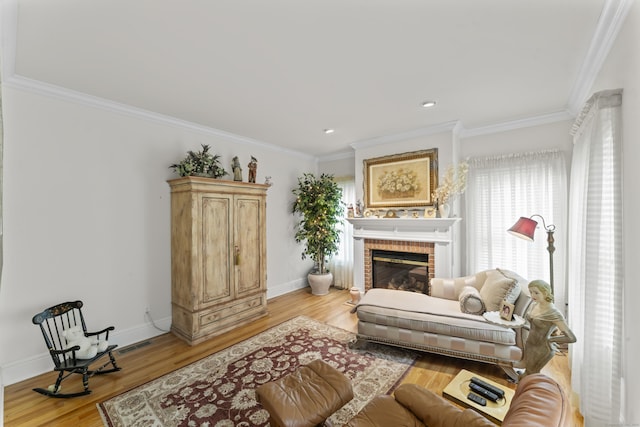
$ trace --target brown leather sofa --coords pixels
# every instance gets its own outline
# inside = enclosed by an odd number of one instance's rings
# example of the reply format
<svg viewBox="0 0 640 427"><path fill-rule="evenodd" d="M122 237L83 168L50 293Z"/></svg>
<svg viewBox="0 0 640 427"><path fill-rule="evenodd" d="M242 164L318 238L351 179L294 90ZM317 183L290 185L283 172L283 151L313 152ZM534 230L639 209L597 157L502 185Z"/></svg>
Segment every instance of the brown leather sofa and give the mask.
<svg viewBox="0 0 640 427"><path fill-rule="evenodd" d="M440 396L420 386L413 384L403 384L394 391L394 396L384 395L378 396L363 408L361 412L346 425L350 427L392 426L397 427L496 427L493 423L473 409L462 409ZM554 380L542 374L531 374L520 381L502 425L504 427L562 427L568 425L568 404L561 388Z"/></svg>

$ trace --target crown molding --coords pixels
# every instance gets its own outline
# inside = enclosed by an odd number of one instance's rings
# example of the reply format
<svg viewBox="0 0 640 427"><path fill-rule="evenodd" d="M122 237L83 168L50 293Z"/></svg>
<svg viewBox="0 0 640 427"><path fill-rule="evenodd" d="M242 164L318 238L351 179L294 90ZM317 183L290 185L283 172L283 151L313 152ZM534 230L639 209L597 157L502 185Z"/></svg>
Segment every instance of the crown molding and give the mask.
<svg viewBox="0 0 640 427"><path fill-rule="evenodd" d="M414 130L354 142L349 145L354 149L358 149L446 132L452 132L460 138L464 138L519 129L527 127L573 119L578 113L589 96L594 82L633 4L633 0L606 0L586 56L574 85L569 96L567 110L511 121L466 129L459 120L452 121ZM344 152L318 157L246 137L116 102L16 75L15 70L18 5L18 0L0 0L2 51L2 75L3 85L13 88L82 104L162 124L183 128L206 135L224 138L238 143L261 147L270 150L317 161L329 161L352 157L353 152Z"/></svg>
<svg viewBox="0 0 640 427"><path fill-rule="evenodd" d="M455 124L452 130L453 135L456 139L462 136L466 130L462 122L463 121L458 120Z"/></svg>
<svg viewBox="0 0 640 427"><path fill-rule="evenodd" d="M420 137L446 132L451 132L453 136L462 139L472 137L509 131L541 125L571 120L574 118L567 110L560 111L514 120L497 123L471 128L465 128L460 120L438 124L433 126L396 134L355 142L350 145L353 149L359 149Z"/></svg>
<svg viewBox="0 0 640 427"><path fill-rule="evenodd" d="M325 162L346 159L355 158L355 152L352 150L348 151L344 151L331 154L323 156L320 156L316 159L320 162Z"/></svg>
<svg viewBox="0 0 640 427"><path fill-rule="evenodd" d="M466 138L515 130L530 127L553 123L564 121L572 120L573 116L566 110L564 110L555 112L509 121L466 129L460 130L460 138Z"/></svg>
<svg viewBox="0 0 640 427"><path fill-rule="evenodd" d="M568 98L568 110L574 118L578 113L589 96L596 78L602 67L634 1L632 0L606 0L604 5L588 50L577 78Z"/></svg>
<svg viewBox="0 0 640 427"><path fill-rule="evenodd" d="M290 155L308 160L318 160L315 156L228 132L205 126L199 124L120 103L47 83L15 74L15 66L17 43L18 7L18 0L0 0L0 37L2 68L1 74L3 86L36 94L76 103L148 121L185 129L205 135L223 138L241 144L260 147L268 150Z"/></svg>
<svg viewBox="0 0 640 427"><path fill-rule="evenodd" d="M184 120L109 100L66 88L46 83L14 74L3 82L3 86L91 107L152 122L188 130L208 136L221 138L236 143L253 146L314 161L316 157L299 151L291 150L272 144Z"/></svg>
<svg viewBox="0 0 640 427"><path fill-rule="evenodd" d="M318 157L228 132L180 119L94 96L20 76L15 74L3 81L3 86L80 104L157 123L185 129L206 135L222 138L246 145L258 146L269 150L291 155L309 160L322 161L330 161L356 157L353 151L345 151ZM462 139L477 136L514 130L573 119L576 115L564 110L556 112L521 119L472 128L465 128L461 121L457 120L404 132L354 142L349 145L355 150L447 132L451 132Z"/></svg>
<svg viewBox="0 0 640 427"><path fill-rule="evenodd" d="M458 125L459 121L456 120L427 127L412 130L404 132L377 137L365 140L357 141L350 144L353 149L361 149L390 143L415 138L427 136L445 132L452 132Z"/></svg>

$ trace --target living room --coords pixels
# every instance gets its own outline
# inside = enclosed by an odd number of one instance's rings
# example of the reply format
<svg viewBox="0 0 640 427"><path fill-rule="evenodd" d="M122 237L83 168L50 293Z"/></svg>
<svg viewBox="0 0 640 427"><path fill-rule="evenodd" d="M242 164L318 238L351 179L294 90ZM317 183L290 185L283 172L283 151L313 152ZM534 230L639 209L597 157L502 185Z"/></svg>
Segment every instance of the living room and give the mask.
<svg viewBox="0 0 640 427"><path fill-rule="evenodd" d="M363 159L437 147L442 173L448 164L468 158L547 150L560 150L570 166L573 148L571 129L585 99L602 90L622 88L623 179L623 269L616 273L624 287L624 306L618 308L623 317L623 389L620 399L625 425L640 423L640 408L632 404L640 400L639 369L632 361L640 351L640 339L632 327L640 321L632 302L640 299L638 287L633 285L632 269L640 233L633 221L640 213L640 206L633 184L639 177L634 160L639 159L640 124L633 118L639 115L640 35L640 8L632 2L598 2L605 9L594 17L591 32L578 42L594 51L583 50L582 73L576 69L568 88L577 88L579 105L571 105L570 93L564 93L556 115L542 110L532 117L505 116L500 120L473 128L453 116L429 127L402 129L375 137L346 139L345 151L322 155L308 154L323 143L310 143L308 153L267 143L260 139L179 118L181 114L159 114L117 101L106 93L87 94L93 63L82 64L77 74L68 73L53 59L62 53L53 48L39 51L52 67L42 71L58 77L54 84L42 80L23 53L40 47L41 34L35 30L56 8L49 2L2 2L3 42L2 46L3 192L3 268L0 289L0 369L3 387L51 370L51 364L38 331L31 322L32 315L60 301L82 299L94 325L116 325L113 341L123 346L161 334L147 317L147 310L160 328L169 329L171 322L170 192L166 181L175 177L169 167L188 151L209 143L229 167L234 156L241 157L243 169L252 155L258 159L258 183L270 176L273 183L267 195L267 244L268 298L273 298L304 287L310 263L300 259L301 248L292 238L291 191L300 175L308 171L354 176L357 188L361 188ZM130 66L122 66L114 81L128 79L143 87L154 73L133 60ZM176 71L175 80L159 82L175 99L190 76ZM107 18L103 19L104 45L122 43ZM596 23L610 18L613 24L601 34L595 33ZM527 82L542 92L553 83L543 80ZM128 7L100 10L113 19ZM464 241L461 248L460 271L466 273ZM263 123L265 127L295 126L291 124ZM233 91L228 91L229 110L233 109ZM67 5L88 14L83 5ZM568 300L569 311L581 309ZM65 35L71 39L82 38L78 33ZM225 111L215 111L203 115L223 115ZM460 205L454 215L463 216Z"/></svg>

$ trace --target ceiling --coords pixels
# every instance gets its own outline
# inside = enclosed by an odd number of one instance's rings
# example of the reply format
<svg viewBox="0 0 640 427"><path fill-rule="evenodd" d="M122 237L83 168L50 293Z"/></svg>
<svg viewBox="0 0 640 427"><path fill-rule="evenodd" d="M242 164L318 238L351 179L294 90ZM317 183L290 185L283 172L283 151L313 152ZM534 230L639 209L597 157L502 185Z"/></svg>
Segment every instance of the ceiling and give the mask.
<svg viewBox="0 0 640 427"><path fill-rule="evenodd" d="M20 0L17 4L15 75L272 145L321 157L352 150L351 144L424 129L459 120L466 130L567 111L606 0L152 0ZM436 106L428 109L420 105L427 100L436 100ZM336 131L328 136L322 131L329 127Z"/></svg>

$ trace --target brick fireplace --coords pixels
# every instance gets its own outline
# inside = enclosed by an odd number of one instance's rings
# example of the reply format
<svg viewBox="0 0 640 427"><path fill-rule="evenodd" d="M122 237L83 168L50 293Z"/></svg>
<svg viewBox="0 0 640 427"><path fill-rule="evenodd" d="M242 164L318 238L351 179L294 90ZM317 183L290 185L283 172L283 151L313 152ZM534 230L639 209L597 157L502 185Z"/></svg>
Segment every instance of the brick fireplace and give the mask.
<svg viewBox="0 0 640 427"><path fill-rule="evenodd" d="M461 218L349 218L348 221L353 225L354 247L354 285L362 291L366 291L372 288L372 251L377 249L389 251L424 254L428 254L427 268L429 280L434 277L457 277L460 272L457 244L457 229Z"/></svg>
<svg viewBox="0 0 640 427"><path fill-rule="evenodd" d="M364 289L366 291L374 287L373 276L374 252L378 250L383 251L389 251L399 254L423 254L427 256L426 275L427 273L427 285L434 276L435 267L434 244L430 242L421 242L394 240L370 239L365 239L364 244ZM412 289L408 290L421 291L427 294L426 289ZM400 282L395 288L403 286ZM383 286L387 288L392 286Z"/></svg>

